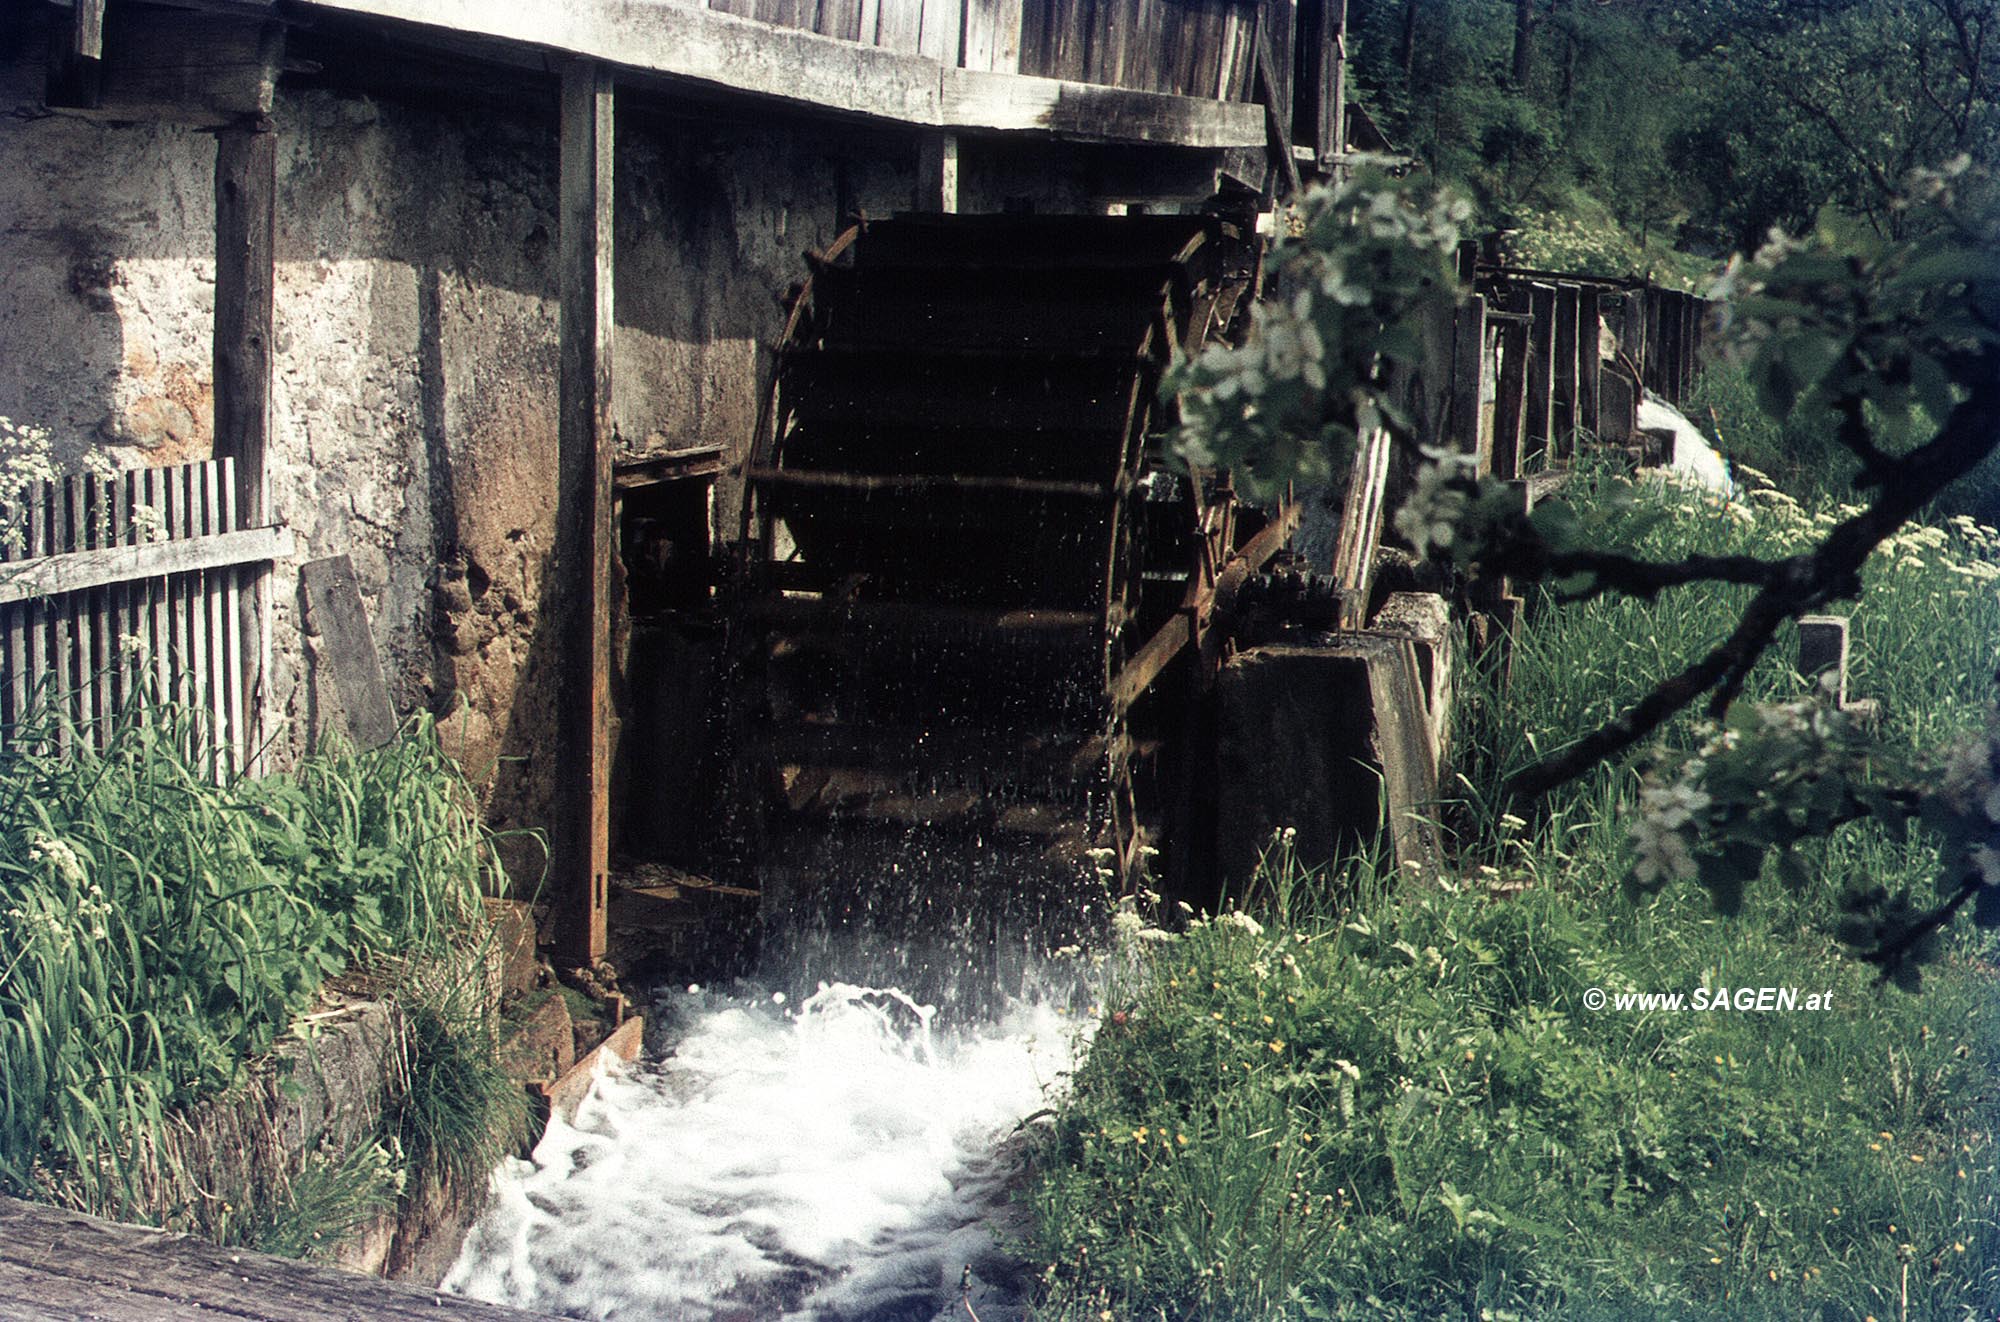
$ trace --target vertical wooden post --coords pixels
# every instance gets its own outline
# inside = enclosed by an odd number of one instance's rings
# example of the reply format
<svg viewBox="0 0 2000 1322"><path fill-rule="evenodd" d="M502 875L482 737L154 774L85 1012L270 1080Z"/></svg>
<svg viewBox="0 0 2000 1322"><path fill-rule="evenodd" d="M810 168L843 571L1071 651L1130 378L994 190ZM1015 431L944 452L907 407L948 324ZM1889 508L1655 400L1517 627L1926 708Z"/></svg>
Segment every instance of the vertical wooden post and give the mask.
<svg viewBox="0 0 2000 1322"><path fill-rule="evenodd" d="M1578 335L1578 426L1597 439L1601 432L1601 368L1600 345L1602 334L1601 290L1593 286L1583 288L1580 293Z"/></svg>
<svg viewBox="0 0 2000 1322"><path fill-rule="evenodd" d="M1683 293L1679 296L1681 311L1681 326L1679 339L1681 363L1679 389L1676 404L1684 402L1691 391L1698 360L1698 340L1701 329L1701 302L1693 294Z"/></svg>
<svg viewBox="0 0 2000 1322"><path fill-rule="evenodd" d="M1661 290L1654 293L1652 301L1657 308L1654 374L1657 378L1657 391L1667 402L1679 404L1680 336L1681 320L1678 294L1672 291Z"/></svg>
<svg viewBox="0 0 2000 1322"><path fill-rule="evenodd" d="M261 120L225 128L218 133L214 186L216 262L212 357L214 458L233 460L233 502L239 527L257 527L272 520L267 464L272 428L272 391L274 378L276 134L269 122ZM244 727L235 733L241 769L259 773L270 701L271 647L271 570L263 566L246 571L236 607L245 707Z"/></svg>
<svg viewBox="0 0 2000 1322"><path fill-rule="evenodd" d="M608 736L612 463L614 91L609 69L593 60L574 60L563 69L560 116L560 324L559 441L554 598L559 604L555 794L551 823L560 953L565 962L586 966L600 960L606 951L609 841Z"/></svg>
<svg viewBox="0 0 2000 1322"><path fill-rule="evenodd" d="M1341 138L1345 91L1345 51L1344 36L1346 0L1300 0L1295 15L1295 86L1291 136L1294 144L1310 147L1318 162L1323 163L1343 149Z"/></svg>
<svg viewBox="0 0 2000 1322"><path fill-rule="evenodd" d="M1578 412L1577 408L1579 292L1575 285L1562 284L1556 290L1554 333L1554 415L1553 422L1555 454L1564 461L1573 455Z"/></svg>
<svg viewBox="0 0 2000 1322"><path fill-rule="evenodd" d="M72 0L66 33L58 37L52 51L45 97L50 106L96 108L100 103L105 0Z"/></svg>
<svg viewBox="0 0 2000 1322"><path fill-rule="evenodd" d="M1526 434L1521 448L1524 467L1535 456L1549 454L1553 413L1553 376L1555 353L1555 289L1551 285L1535 284L1529 286L1531 324L1529 332L1530 350L1526 388Z"/></svg>
<svg viewBox="0 0 2000 1322"><path fill-rule="evenodd" d="M224 129L218 133L215 181L216 275L213 360L215 458L235 458L237 507L250 527L267 521L268 494L266 467L271 419L275 285L276 134L265 124Z"/></svg>
<svg viewBox="0 0 2000 1322"><path fill-rule="evenodd" d="M927 131L920 134L915 209L922 212L953 213L958 212L958 138L956 134Z"/></svg>
<svg viewBox="0 0 2000 1322"><path fill-rule="evenodd" d="M1516 479L1522 475L1522 450L1529 350L1529 327L1517 320L1502 322L1499 331L1500 361L1493 440L1493 475L1505 479ZM1506 295L1505 310L1524 316L1530 312L1530 299L1526 288L1511 286Z"/></svg>
<svg viewBox="0 0 2000 1322"><path fill-rule="evenodd" d="M1455 318L1451 397L1452 436L1460 453L1478 456L1480 473L1491 471L1491 450L1483 446L1482 421L1486 361L1485 350L1485 297L1476 293L1468 296L1459 307Z"/></svg>

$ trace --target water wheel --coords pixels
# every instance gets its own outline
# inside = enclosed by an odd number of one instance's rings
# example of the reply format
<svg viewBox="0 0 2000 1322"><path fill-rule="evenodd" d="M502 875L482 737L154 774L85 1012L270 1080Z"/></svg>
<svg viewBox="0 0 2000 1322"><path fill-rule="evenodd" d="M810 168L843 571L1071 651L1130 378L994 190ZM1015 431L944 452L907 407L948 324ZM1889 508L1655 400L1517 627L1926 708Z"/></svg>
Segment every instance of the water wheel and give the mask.
<svg viewBox="0 0 2000 1322"><path fill-rule="evenodd" d="M1208 627L1218 588L1276 550L1290 528L1239 505L1215 475L1173 470L1160 456L1160 376L1177 352L1224 331L1256 283L1257 239L1218 217L920 216L863 224L815 257L790 314L749 466L736 619L732 828L764 891L766 916L865 921L894 935L970 911L1004 927L1087 921L1075 882L1096 872L1115 888L1135 883L1152 840L1185 811L1192 768L1176 744L1188 719L1186 694L1214 658Z"/></svg>

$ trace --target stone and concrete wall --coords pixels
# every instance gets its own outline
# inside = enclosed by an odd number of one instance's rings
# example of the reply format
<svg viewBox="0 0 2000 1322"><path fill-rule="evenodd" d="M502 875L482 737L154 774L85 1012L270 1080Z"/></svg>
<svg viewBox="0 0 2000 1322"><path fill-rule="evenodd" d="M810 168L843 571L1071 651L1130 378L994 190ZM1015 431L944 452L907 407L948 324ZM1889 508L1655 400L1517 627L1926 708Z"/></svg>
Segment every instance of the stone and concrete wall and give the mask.
<svg viewBox="0 0 2000 1322"><path fill-rule="evenodd" d="M457 712L441 728L503 824L540 824L553 738L552 640L542 622L552 554L556 472L556 132L554 94L489 94L470 84L411 99L281 84L273 117L279 137L274 449L270 457L274 515L297 531L297 560L277 572L273 695L281 758L304 746L321 701L298 608L296 562L343 552L353 556L396 708ZM126 468L207 458L212 442L213 136L168 124L109 124L45 112L37 21L14 15L0 28L0 402L0 415L49 427L65 460L101 447ZM800 252L833 239L843 214L906 210L914 193L915 137L908 132L821 120L730 118L656 99L619 115L616 420L622 452L717 444L739 458L754 428L765 348L781 326L780 298L803 273ZM966 144L962 157L964 207L984 211L1027 197L1049 210L1086 206L1088 162L1063 144ZM741 493L726 475L718 493L717 530L733 536Z"/></svg>

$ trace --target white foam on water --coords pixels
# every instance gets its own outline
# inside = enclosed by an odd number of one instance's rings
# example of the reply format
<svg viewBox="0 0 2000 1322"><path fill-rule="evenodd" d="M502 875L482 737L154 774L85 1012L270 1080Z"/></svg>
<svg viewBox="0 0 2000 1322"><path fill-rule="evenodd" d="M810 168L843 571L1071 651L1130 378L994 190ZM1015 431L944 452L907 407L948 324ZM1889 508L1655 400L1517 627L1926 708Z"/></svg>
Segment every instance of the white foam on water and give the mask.
<svg viewBox="0 0 2000 1322"><path fill-rule="evenodd" d="M1709 444L1701 432L1673 406L1648 394L1639 403L1637 419L1641 429L1669 429L1673 434L1672 453L1668 468L1693 482L1721 495L1733 495L1735 490L1726 461Z"/></svg>
<svg viewBox="0 0 2000 1322"><path fill-rule="evenodd" d="M1004 1200L1008 1166L994 1151L1022 1119L1047 1103L1079 1049L1078 1020L1043 1004L1019 1003L994 1022L955 1029L899 991L822 984L820 991L791 1009L764 995L672 994L666 1007L685 1029L666 1056L602 1074L570 1125L554 1119L530 1160L509 1161L495 1174L493 1198L444 1286L477 1298L579 1317L717 1322L784 1317L813 1322L922 1315L958 1307L961 1271L993 1255L984 1221Z"/></svg>

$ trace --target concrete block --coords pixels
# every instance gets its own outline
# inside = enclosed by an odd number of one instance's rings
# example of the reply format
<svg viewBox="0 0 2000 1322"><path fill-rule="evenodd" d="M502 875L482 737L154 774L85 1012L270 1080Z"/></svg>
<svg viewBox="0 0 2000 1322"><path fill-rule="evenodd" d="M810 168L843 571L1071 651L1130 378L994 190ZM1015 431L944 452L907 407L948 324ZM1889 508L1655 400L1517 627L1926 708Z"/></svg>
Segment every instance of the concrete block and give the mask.
<svg viewBox="0 0 2000 1322"><path fill-rule="evenodd" d="M493 930L488 956L496 1001L512 1000L531 992L539 981L535 924L530 907L525 902L486 898L484 904L488 920Z"/></svg>
<svg viewBox="0 0 2000 1322"><path fill-rule="evenodd" d="M575 1064L574 1029L566 1000L559 990L551 988L537 1000L530 1002L501 1043L500 1060L511 1076L526 1081L545 1081L561 1078Z"/></svg>
<svg viewBox="0 0 2000 1322"><path fill-rule="evenodd" d="M1440 594L1400 592L1389 595L1372 622L1368 632L1407 639L1415 648L1418 685L1425 704L1424 720L1430 741L1433 767L1443 767L1448 753L1451 712L1455 689L1455 638L1449 607Z"/></svg>
<svg viewBox="0 0 2000 1322"><path fill-rule="evenodd" d="M1395 858L1429 870L1441 856L1434 829L1426 819L1433 813L1436 773L1415 644L1407 638L1354 633L1322 646L1269 646L1240 653L1225 665L1220 677L1218 861L1229 884L1242 884L1274 831L1294 827L1299 858L1311 866L1349 853L1388 826Z"/></svg>
<svg viewBox="0 0 2000 1322"><path fill-rule="evenodd" d="M1801 616L1798 621L1798 672L1807 678L1816 680L1830 670L1834 677L1833 701L1836 706L1846 706L1850 649L1849 621L1847 617L1820 615Z"/></svg>

